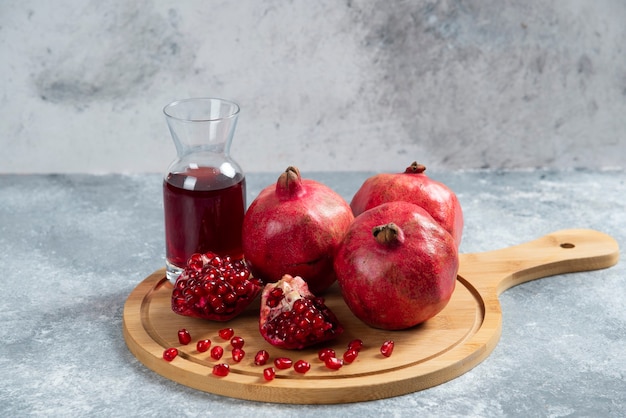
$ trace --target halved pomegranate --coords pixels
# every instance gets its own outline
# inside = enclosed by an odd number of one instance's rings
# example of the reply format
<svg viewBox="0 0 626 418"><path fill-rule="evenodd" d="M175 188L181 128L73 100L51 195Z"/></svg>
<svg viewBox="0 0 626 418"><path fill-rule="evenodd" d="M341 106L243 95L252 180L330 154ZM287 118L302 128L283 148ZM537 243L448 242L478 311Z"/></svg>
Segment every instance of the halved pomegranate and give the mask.
<svg viewBox="0 0 626 418"><path fill-rule="evenodd" d="M209 252L205 254L196 253L189 258L186 268L176 280L172 293L171 302L172 310L178 314L186 316L219 321L228 321L240 313L257 297L261 290L261 284L260 280L252 276L243 260L234 260L227 256L223 257Z"/></svg>
<svg viewBox="0 0 626 418"><path fill-rule="evenodd" d="M343 332L343 328L332 311L325 304L323 298L317 297L310 292L307 283L300 277L286 274L278 282L267 284L262 293L259 328L262 335L269 343L275 346L288 349L301 349L325 341L334 339Z"/></svg>

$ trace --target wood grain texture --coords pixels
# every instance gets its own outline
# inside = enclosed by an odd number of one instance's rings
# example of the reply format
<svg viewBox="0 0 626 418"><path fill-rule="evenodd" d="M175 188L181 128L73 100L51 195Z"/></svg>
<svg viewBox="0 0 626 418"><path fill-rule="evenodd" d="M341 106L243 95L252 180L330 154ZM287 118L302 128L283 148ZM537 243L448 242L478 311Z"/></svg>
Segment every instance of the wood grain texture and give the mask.
<svg viewBox="0 0 626 418"><path fill-rule="evenodd" d="M163 270L156 271L141 282L129 295L124 307L123 332L128 348L148 368L169 379L196 389L229 397L268 402L303 404L324 404L345 403L387 398L417 391L440 384L459 376L483 361L493 350L500 338L502 317L498 295L512 286L531 280L557 274L610 267L619 261L618 243L608 235L593 230L573 229L555 232L530 242L503 249L481 253L461 254L458 278L454 294L445 309L432 319L412 329L400 331L384 331L369 327L353 316L343 301L335 284L326 295L327 304L336 314L347 330L340 338L326 345L335 349L340 356L351 339L361 338L365 345L355 362L335 371L328 370L317 358L318 347L298 351L277 349L265 342L258 332L258 300L240 316L224 324L180 316L171 311L170 300L172 287ZM312 366L308 373L300 375L292 369L278 370L274 381L266 382L262 376L263 366L254 366L254 356L259 349L266 349L273 359L280 356L308 360ZM196 352L195 342L208 337L214 345L221 345L226 351L220 362L230 363L231 371L227 377L220 378L212 375L212 366L218 362L210 358L209 353ZM244 338L246 356L239 364L231 360L229 343L220 339L216 331L227 326L234 328L236 334ZM395 349L392 357L386 358L379 353L380 345L387 339L395 340ZM192 335L192 344L181 346L177 338L177 330L186 327ZM180 354L171 363L162 359L162 352L169 347L178 347Z"/></svg>

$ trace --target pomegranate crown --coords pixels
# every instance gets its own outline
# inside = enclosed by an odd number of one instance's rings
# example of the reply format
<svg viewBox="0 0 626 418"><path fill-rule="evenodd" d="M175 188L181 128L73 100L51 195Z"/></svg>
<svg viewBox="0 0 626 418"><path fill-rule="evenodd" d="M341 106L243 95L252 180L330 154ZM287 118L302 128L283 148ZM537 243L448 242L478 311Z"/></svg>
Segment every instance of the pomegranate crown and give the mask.
<svg viewBox="0 0 626 418"><path fill-rule="evenodd" d="M414 161L411 165L406 168L405 173L410 174L419 174L423 173L426 169L426 167L425 166Z"/></svg>
<svg viewBox="0 0 626 418"><path fill-rule="evenodd" d="M384 225L375 226L372 230L372 234L373 236L379 244L387 246L396 245L402 244L405 240L405 236L403 230L396 224L392 222Z"/></svg>
<svg viewBox="0 0 626 418"><path fill-rule="evenodd" d="M302 182L301 174L298 168L294 166L289 166L279 177L276 186L276 195L282 200L286 200L299 197L305 192Z"/></svg>

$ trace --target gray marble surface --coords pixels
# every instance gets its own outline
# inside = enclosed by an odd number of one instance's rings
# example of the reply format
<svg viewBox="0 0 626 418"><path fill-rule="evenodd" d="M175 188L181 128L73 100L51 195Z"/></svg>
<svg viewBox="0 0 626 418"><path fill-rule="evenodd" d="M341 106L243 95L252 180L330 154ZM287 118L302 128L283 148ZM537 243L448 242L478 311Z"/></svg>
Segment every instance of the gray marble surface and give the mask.
<svg viewBox="0 0 626 418"><path fill-rule="evenodd" d="M142 279L163 265L163 231L160 175L150 174L130 175L0 175L0 264L3 269L3 296L0 301L0 416L31 416L192 416L318 417L323 416L506 416L561 417L565 416L614 417L626 415L626 270L623 260L609 269L555 276L522 284L503 293L500 298L504 317L502 337L492 354L475 368L450 382L413 394L371 402L322 406L269 404L232 399L201 392L173 382L150 371L127 350L122 334L122 310L127 296ZM612 235L623 249L626 239L626 173L622 171L536 171L518 172L472 171L434 172L429 175L448 184L457 192L464 209L466 223L462 252L479 252L515 245L563 228L592 228ZM302 173L328 184L349 200L369 172ZM277 175L249 173L249 201Z"/></svg>

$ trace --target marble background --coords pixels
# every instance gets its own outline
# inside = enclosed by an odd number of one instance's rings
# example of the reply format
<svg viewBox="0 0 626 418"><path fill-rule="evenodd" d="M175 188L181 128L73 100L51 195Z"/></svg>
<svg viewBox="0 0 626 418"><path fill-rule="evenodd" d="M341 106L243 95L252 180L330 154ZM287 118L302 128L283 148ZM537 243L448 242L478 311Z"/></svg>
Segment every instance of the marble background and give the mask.
<svg viewBox="0 0 626 418"><path fill-rule="evenodd" d="M174 99L199 96L219 96L237 101L243 107L232 153L246 171L279 172L292 163L304 170L400 170L414 159L436 169L621 168L626 151L626 3L620 0L546 2L541 0L464 2L456 1L394 1L380 0L310 1L246 0L230 1L79 1L0 1L0 70L3 80L0 93L0 173L60 173L162 172L176 154L160 109Z"/></svg>

